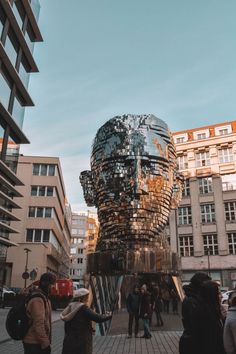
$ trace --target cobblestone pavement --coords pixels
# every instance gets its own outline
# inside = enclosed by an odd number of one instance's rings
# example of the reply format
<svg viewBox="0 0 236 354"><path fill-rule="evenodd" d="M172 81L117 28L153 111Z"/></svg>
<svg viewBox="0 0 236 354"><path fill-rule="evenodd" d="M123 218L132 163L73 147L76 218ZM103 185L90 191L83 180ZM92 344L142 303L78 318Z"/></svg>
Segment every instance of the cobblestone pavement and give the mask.
<svg viewBox="0 0 236 354"><path fill-rule="evenodd" d="M172 325L172 329L167 331L162 329L161 327L152 327L152 339L148 340L140 338L136 338L128 339L126 334L127 326L127 312L122 312L115 317L112 326L112 333L105 337L94 337L94 346L93 353L96 354L169 354L178 354L178 344L179 338L182 332L179 326L180 321L179 316L168 315L164 315L165 323L166 323L164 329L170 326L168 324ZM52 354L61 354L64 334L63 324L60 320L53 323L53 331ZM22 343L17 341L9 340L0 344L0 354L23 354L23 350ZM60 312L56 312L53 316L54 320L58 317ZM0 312L2 320L4 318L4 314ZM140 331L140 335L142 335L142 331ZM6 315L7 311L4 310ZM2 321L0 325L2 327Z"/></svg>

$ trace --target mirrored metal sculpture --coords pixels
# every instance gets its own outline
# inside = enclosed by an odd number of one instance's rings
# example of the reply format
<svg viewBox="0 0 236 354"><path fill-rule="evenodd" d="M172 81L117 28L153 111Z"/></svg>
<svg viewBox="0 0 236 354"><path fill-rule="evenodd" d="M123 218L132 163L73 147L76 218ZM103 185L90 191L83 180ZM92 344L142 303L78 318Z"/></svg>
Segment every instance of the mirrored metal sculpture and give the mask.
<svg viewBox="0 0 236 354"><path fill-rule="evenodd" d="M177 170L176 154L171 134L165 122L151 114L149 115L130 115L116 116L105 123L98 131L93 144L91 160L91 171L83 171L79 177L84 191L84 196L88 206L96 206L98 210L98 217L100 224L100 232L96 252L88 258L88 271L94 273L111 273L115 271L124 273L135 272L153 272L173 269L172 255L165 236L164 229L167 223L171 208L177 207L182 193L182 179Z"/></svg>

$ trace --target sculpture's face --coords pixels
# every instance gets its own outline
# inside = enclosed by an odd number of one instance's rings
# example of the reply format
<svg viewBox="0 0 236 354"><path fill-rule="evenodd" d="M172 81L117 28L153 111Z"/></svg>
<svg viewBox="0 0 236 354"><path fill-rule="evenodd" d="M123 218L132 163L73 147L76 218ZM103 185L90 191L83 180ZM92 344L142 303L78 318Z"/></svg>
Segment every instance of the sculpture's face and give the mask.
<svg viewBox="0 0 236 354"><path fill-rule="evenodd" d="M153 116L125 116L112 119L102 127L98 132L94 143L91 162L92 172L92 183L95 189L94 200L95 204L98 208L98 215L101 227L101 240L105 249L107 244L121 242L133 244L148 244L156 239L159 232L163 229L167 222L171 206L174 185L176 181L176 156L171 136L165 123Z"/></svg>

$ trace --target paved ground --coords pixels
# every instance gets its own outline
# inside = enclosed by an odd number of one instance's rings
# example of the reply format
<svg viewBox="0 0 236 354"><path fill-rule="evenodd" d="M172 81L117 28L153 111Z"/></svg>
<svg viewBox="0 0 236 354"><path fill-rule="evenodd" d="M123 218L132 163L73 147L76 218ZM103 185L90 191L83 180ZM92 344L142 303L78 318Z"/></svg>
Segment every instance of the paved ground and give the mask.
<svg viewBox="0 0 236 354"><path fill-rule="evenodd" d="M126 334L127 324L127 315L124 311L114 317L111 330L109 335L105 337L94 337L94 348L93 353L96 354L170 354L178 354L178 343L181 332L179 316L173 315L164 315L165 327L152 327L152 339L148 340L140 338L136 338L128 339ZM55 321L53 324L53 331L52 354L61 354L63 337L64 335L63 323L60 321ZM21 342L9 340L0 344L0 354L23 354L23 350ZM4 328L7 310L0 310L0 334ZM57 311L53 315L53 319L56 320L61 312ZM166 331L165 328L169 327L171 325L172 330ZM143 333L140 330L140 335ZM112 332L116 335L111 335Z"/></svg>

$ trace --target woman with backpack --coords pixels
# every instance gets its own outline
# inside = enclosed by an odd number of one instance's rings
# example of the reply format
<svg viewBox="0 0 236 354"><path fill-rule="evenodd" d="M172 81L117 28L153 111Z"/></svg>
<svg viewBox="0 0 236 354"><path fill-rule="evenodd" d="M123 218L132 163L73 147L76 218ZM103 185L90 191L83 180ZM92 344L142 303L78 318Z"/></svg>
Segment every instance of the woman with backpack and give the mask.
<svg viewBox="0 0 236 354"><path fill-rule="evenodd" d="M74 297L72 301L62 313L61 318L65 323L65 337L64 337L62 354L76 354L80 353L87 354L92 354L92 336L93 330L92 325L92 321L99 323L104 322L111 319L112 315L102 315L98 314L90 309L87 305L88 300L89 296L89 291L84 288L75 291Z"/></svg>

